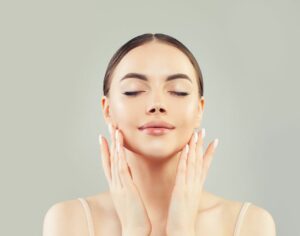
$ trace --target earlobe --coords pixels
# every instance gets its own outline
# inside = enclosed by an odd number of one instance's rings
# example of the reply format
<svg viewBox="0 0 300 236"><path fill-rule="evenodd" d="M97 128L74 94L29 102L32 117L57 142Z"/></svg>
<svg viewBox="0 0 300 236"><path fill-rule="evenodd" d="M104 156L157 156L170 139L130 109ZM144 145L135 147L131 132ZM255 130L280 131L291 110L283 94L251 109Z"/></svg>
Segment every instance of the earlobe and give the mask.
<svg viewBox="0 0 300 236"><path fill-rule="evenodd" d="M205 104L205 100L204 96L201 96L201 98L199 104L201 107L202 113L204 110Z"/></svg>
<svg viewBox="0 0 300 236"><path fill-rule="evenodd" d="M101 100L101 104L102 108L103 109L107 106L108 102L109 99L105 96L102 96Z"/></svg>
<svg viewBox="0 0 300 236"><path fill-rule="evenodd" d="M105 121L107 124L107 125L111 124L113 127L118 128L118 125L114 122L110 113L110 107L109 98L108 98L105 96L103 96L101 100L101 102L102 110Z"/></svg>
<svg viewBox="0 0 300 236"><path fill-rule="evenodd" d="M205 100L203 96L202 96L198 103L198 110L200 118L201 118L203 113L205 104Z"/></svg>
<svg viewBox="0 0 300 236"><path fill-rule="evenodd" d="M106 123L110 123L111 118L110 117L110 112L109 112L110 110L109 101L107 97L105 96L104 95L101 99L101 103L102 111L104 118L106 122Z"/></svg>
<svg viewBox="0 0 300 236"><path fill-rule="evenodd" d="M200 101L199 99L198 108L198 112L196 128L200 128L201 123L204 109L205 100L203 96L202 95Z"/></svg>

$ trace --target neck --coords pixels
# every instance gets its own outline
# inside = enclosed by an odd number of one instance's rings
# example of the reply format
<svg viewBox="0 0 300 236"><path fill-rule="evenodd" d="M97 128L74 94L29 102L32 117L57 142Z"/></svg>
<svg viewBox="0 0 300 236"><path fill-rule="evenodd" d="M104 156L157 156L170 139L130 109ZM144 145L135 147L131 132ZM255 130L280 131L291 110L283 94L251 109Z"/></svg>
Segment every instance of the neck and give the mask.
<svg viewBox="0 0 300 236"><path fill-rule="evenodd" d="M174 153L167 157L147 157L140 155L125 148L126 159L130 169L133 181L139 192L148 214L151 221L159 223L164 224L167 218L169 204L171 196L175 182L177 172L177 168L180 158L181 151ZM201 201L201 207L204 207L204 202L206 195L204 190L203 192L203 201Z"/></svg>

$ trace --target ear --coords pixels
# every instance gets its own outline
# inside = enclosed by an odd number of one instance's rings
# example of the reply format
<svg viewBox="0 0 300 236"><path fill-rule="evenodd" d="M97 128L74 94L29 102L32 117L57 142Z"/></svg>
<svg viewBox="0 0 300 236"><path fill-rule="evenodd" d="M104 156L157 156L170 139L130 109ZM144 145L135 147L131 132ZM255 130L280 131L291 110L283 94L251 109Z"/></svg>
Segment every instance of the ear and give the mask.
<svg viewBox="0 0 300 236"><path fill-rule="evenodd" d="M110 101L108 97L106 96L102 96L101 101L102 110L103 116L105 120L105 122L108 123L106 124L111 123L110 108Z"/></svg>
<svg viewBox="0 0 300 236"><path fill-rule="evenodd" d="M200 96L202 97L198 100L198 110L197 121L196 126L197 128L200 127L201 122L202 124L202 119L204 110L205 102L204 96Z"/></svg>

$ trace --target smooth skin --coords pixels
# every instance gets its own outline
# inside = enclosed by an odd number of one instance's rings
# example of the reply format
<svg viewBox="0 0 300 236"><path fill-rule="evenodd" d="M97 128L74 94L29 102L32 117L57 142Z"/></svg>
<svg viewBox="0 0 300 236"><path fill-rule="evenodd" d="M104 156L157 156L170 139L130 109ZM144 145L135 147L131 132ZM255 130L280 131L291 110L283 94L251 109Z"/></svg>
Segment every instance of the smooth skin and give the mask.
<svg viewBox="0 0 300 236"><path fill-rule="evenodd" d="M123 147L123 137L120 132L118 136L117 130L113 127L110 126L110 132L112 141L110 150L108 143L104 137L99 137L101 148L102 163L105 175L108 181L111 195L122 226L122 231L124 235L149 235L151 231L151 223L146 211L146 210L138 191L132 180L129 172L124 150Z"/></svg>
<svg viewBox="0 0 300 236"><path fill-rule="evenodd" d="M168 214L166 229L167 235L195 235L195 229L196 219L200 202L203 186L218 140L211 142L203 157L203 143L202 134L204 134L204 129L200 132L195 132L180 154L180 160L178 165L176 179L171 198ZM128 235L150 235L152 226L145 207L138 191L131 177L125 155L123 144L123 137L122 132L113 127L110 130L112 141L111 150L105 137L99 137L104 170L105 175L109 183L110 190L118 214L121 222L123 231Z"/></svg>
<svg viewBox="0 0 300 236"><path fill-rule="evenodd" d="M241 202L229 200L205 191L203 187L212 158L215 150L211 142L203 155L203 140L199 137L197 144L193 144L193 130L200 128L203 114L205 101L203 96L199 97L196 72L187 56L175 47L160 42L154 41L132 49L122 59L114 70L110 87L110 97L102 96L101 103L104 118L107 125L112 124L111 145L109 150L107 139L103 137L102 158L106 177L110 187L109 191L86 197L91 210L96 236L105 235L117 236L129 234L133 236L137 233L141 235L151 232L151 236L179 235L224 236L233 236L236 220L242 205ZM43 231L43 236L77 236L88 235L85 214L79 201L75 199L54 204L45 215ZM240 236L275 236L275 223L270 213L261 207L251 204L243 221ZM140 131L138 127L151 120L162 120L170 123L175 126L174 130L166 134L159 136L148 135ZM135 72L147 76L147 81L131 78L120 80L124 75ZM120 155L115 155L115 130L119 130L120 142ZM178 73L186 74L190 79L177 79L169 81L164 80L169 76ZM184 151L186 144L189 144L189 153L186 157ZM133 96L129 96L128 92L138 92ZM185 96L179 96L177 92L185 93Z"/></svg>

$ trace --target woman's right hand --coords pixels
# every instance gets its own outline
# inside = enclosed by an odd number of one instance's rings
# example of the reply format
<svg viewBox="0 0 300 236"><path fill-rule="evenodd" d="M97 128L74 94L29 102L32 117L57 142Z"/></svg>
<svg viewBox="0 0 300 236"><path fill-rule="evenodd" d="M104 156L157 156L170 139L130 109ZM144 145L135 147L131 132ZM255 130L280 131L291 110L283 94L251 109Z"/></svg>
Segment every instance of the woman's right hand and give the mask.
<svg viewBox="0 0 300 236"><path fill-rule="evenodd" d="M110 134L112 142L110 148L105 137L99 135L100 146L101 148L102 163L105 175L109 185L110 191L115 208L120 220L122 228L122 235L149 235L151 231L151 223L138 190L132 179L131 173L125 155L125 151L123 145L124 142L122 133L116 128L109 125ZM118 150L118 143L119 145L119 153Z"/></svg>

